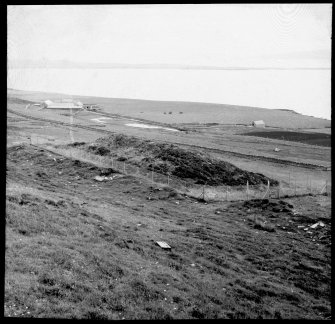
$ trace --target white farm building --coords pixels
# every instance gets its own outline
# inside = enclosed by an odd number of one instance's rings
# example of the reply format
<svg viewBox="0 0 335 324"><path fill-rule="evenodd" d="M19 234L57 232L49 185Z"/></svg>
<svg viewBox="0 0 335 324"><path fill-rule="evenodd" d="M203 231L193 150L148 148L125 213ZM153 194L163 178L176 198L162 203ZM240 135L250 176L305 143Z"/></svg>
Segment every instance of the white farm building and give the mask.
<svg viewBox="0 0 335 324"><path fill-rule="evenodd" d="M79 102L81 101L74 102L76 101L68 100L69 99L58 102L54 102L50 100L45 100L41 105L42 108L45 109L66 109L64 110L73 109L83 109L83 103Z"/></svg>
<svg viewBox="0 0 335 324"><path fill-rule="evenodd" d="M262 120L257 120L252 122L252 126L262 128L266 127L265 126L265 122Z"/></svg>

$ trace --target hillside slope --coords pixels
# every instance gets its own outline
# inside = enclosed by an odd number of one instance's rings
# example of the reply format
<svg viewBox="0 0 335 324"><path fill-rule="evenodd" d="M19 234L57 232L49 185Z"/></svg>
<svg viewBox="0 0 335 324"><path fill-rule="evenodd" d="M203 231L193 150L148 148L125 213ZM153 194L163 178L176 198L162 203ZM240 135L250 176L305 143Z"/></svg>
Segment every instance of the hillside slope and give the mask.
<svg viewBox="0 0 335 324"><path fill-rule="evenodd" d="M4 315L8 317L99 319L177 319L252 318L329 319L331 314L330 297L331 266L330 261L330 197L323 196L295 198L283 201L242 202L201 204L197 200L182 196L167 187L156 187L141 179L120 175L112 180L98 183L93 178L101 173L115 175L114 171L76 160L72 160L34 147L22 145L7 149L6 228L6 256ZM172 251L165 251L155 244L157 240L166 242L172 246ZM315 229L309 227L317 221L322 221L326 226ZM149 194L156 199L147 200Z"/></svg>

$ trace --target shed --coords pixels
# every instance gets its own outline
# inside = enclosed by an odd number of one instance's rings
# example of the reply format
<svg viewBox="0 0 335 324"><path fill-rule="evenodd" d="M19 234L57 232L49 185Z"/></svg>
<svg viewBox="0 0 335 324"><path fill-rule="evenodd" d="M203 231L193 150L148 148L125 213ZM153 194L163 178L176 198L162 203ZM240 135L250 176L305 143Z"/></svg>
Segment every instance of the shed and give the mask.
<svg viewBox="0 0 335 324"><path fill-rule="evenodd" d="M262 120L256 120L258 121L253 121L252 124L252 126L257 127L263 127L261 128L265 127L265 122Z"/></svg>
<svg viewBox="0 0 335 324"><path fill-rule="evenodd" d="M42 107L46 109L66 109L64 110L73 109L83 109L83 104L80 102L52 102L51 100L47 100L43 102Z"/></svg>
<svg viewBox="0 0 335 324"><path fill-rule="evenodd" d="M45 108L52 104L53 102L50 100L46 100L40 105L44 108Z"/></svg>

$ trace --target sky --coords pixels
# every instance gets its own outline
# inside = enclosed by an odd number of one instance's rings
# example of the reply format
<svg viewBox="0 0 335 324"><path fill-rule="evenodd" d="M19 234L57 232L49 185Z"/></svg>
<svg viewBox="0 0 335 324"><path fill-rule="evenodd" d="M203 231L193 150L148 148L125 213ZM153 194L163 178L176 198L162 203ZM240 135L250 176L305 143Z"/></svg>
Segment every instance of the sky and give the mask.
<svg viewBox="0 0 335 324"><path fill-rule="evenodd" d="M331 25L332 19L331 4L212 4L164 5L153 5L27 5L7 6L7 47L9 60L66 60L78 62L118 63L135 64L164 64L197 65L228 67L236 66L261 67L331 67Z"/></svg>

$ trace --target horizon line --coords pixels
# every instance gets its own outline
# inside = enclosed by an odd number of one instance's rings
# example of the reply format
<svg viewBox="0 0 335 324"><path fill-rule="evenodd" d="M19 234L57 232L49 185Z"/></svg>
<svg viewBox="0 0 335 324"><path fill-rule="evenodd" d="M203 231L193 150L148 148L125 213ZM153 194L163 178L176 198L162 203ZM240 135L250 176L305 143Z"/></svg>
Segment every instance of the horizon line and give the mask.
<svg viewBox="0 0 335 324"><path fill-rule="evenodd" d="M169 63L107 63L85 62L76 62L64 60L50 61L46 60L44 65L42 62L28 60L7 60L7 68L57 68L61 69L76 68L87 69L91 68L102 69L169 69L192 70L328 70L332 67L315 67L300 66L296 67L292 66L284 67L286 66L222 66L200 65L171 64Z"/></svg>
<svg viewBox="0 0 335 324"><path fill-rule="evenodd" d="M157 70L161 69L168 70L211 70L215 71L224 70L229 70L233 71L242 70L331 70L331 67L174 67L152 66L102 66L104 67L98 66L89 66L85 67L81 66L10 66L9 69L40 69L44 68L49 69L134 69L153 70L157 69Z"/></svg>

